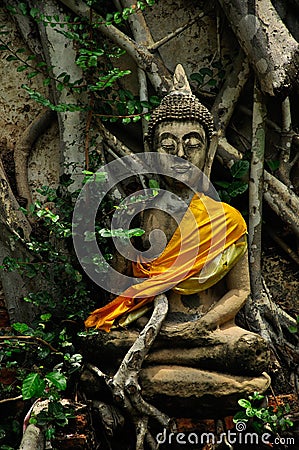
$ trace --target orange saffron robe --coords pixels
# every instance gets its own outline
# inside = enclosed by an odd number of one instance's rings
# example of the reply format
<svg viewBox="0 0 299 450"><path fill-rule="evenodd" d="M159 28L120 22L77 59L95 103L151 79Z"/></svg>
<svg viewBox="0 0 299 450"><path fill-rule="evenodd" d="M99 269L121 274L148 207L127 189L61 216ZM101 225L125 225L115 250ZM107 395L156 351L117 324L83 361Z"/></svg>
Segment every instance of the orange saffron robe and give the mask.
<svg viewBox="0 0 299 450"><path fill-rule="evenodd" d="M195 194L192 199L188 208L169 242L162 253L155 259L149 262L139 261L133 264L133 272L135 277L147 278L145 280L128 288L119 296L103 307L92 312L85 322L86 328L93 327L109 332L115 320L144 306L153 301L156 295L173 288L181 282L197 274L216 257L233 244L247 232L246 224L240 212L226 203L218 202L203 194Z"/></svg>

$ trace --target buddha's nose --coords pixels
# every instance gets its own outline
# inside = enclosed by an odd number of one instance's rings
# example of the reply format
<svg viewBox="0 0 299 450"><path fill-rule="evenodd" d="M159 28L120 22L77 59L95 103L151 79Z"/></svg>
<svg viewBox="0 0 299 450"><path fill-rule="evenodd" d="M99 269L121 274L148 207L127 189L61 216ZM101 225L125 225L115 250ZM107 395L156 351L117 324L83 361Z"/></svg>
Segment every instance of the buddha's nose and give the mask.
<svg viewBox="0 0 299 450"><path fill-rule="evenodd" d="M184 143L180 142L178 143L177 152L177 156L182 158L185 157L184 149L183 144Z"/></svg>

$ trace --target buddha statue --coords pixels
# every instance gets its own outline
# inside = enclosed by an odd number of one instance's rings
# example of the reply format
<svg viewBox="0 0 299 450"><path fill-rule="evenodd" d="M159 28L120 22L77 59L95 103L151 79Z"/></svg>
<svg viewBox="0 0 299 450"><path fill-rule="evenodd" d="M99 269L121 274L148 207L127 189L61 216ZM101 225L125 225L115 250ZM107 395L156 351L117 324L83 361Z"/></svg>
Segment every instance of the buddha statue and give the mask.
<svg viewBox="0 0 299 450"><path fill-rule="evenodd" d="M212 198L204 174L201 180L192 178L199 176L194 167L209 175L214 150L211 145L214 131L213 119L210 113L192 93L183 69L179 64L175 72L173 88L152 113L148 128L147 143L149 150L164 155L172 155L179 158L171 167L172 176L163 176L161 180L164 190L170 192L171 196L161 196L162 209L148 208L141 213L140 225L145 231L142 240L143 248L148 249L150 233L156 229L162 230L168 243L165 251L155 259L153 265L157 268L165 255L167 260L173 256L178 225L172 214L167 213L175 208L177 199L182 199L196 218L198 229L194 230L183 214L180 225L188 237L194 232L199 233L200 243L194 270L177 283L173 283L166 293L169 304L169 311L152 348L144 362L140 375L142 393L153 403L168 413L175 406L179 414L190 415L190 407L195 415L227 413L234 409L237 399L254 391L264 392L269 385L269 377L265 374L269 361L269 351L265 342L260 336L243 329L235 324L235 318L250 294L250 288L246 234L246 224L240 213L232 207ZM86 322L87 327L94 326L107 331L114 325L109 334L102 333L102 347L101 358L105 360L105 351L109 360L112 351L121 358L135 335L134 326L142 328L146 323L151 312L119 331L115 325L125 326L130 323L131 306L125 307L125 294L115 302L92 313ZM219 224L219 240L211 240L209 220ZM114 305L117 310L121 302L121 317L110 316ZM144 275L149 266L140 264L135 270L135 275L140 271ZM139 305L148 308L151 297ZM199 187L197 193L190 189L190 185ZM203 264L201 253L206 255Z"/></svg>

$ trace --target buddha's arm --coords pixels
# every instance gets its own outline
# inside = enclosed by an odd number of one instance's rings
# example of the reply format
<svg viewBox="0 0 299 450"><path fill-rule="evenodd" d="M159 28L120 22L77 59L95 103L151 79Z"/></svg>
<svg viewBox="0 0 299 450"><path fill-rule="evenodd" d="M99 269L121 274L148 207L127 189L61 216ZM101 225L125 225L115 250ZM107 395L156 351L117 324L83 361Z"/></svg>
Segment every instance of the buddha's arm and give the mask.
<svg viewBox="0 0 299 450"><path fill-rule="evenodd" d="M250 292L250 285L248 263L248 251L244 255L226 276L226 282L229 290L223 297L219 299L207 313L198 320L175 324L175 325L166 323L162 326L161 335L168 340L179 336L187 341L191 339L198 339L205 336L222 325L233 321L237 313L243 306Z"/></svg>
<svg viewBox="0 0 299 450"><path fill-rule="evenodd" d="M214 329L231 320L233 320L237 313L243 306L250 292L250 284L248 262L248 253L247 251L243 256L227 275L226 280L228 291L197 323L209 329Z"/></svg>

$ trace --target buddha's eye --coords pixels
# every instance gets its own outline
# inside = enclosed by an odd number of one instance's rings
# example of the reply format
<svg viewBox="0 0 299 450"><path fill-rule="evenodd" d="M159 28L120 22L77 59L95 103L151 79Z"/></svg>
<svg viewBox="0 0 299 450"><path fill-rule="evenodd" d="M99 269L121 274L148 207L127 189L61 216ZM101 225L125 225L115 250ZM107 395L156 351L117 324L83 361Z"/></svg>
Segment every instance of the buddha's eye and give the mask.
<svg viewBox="0 0 299 450"><path fill-rule="evenodd" d="M187 138L184 144L184 148L186 152L188 152L192 153L193 151L197 151L201 149L203 146L203 142L196 138L192 137L192 138Z"/></svg>
<svg viewBox="0 0 299 450"><path fill-rule="evenodd" d="M175 151L175 145L162 145L163 150L167 152L168 153L174 153Z"/></svg>
<svg viewBox="0 0 299 450"><path fill-rule="evenodd" d="M167 140L163 140L160 145L161 145L161 148L166 152L172 154L174 154L176 150L176 142L171 139L165 139Z"/></svg>

